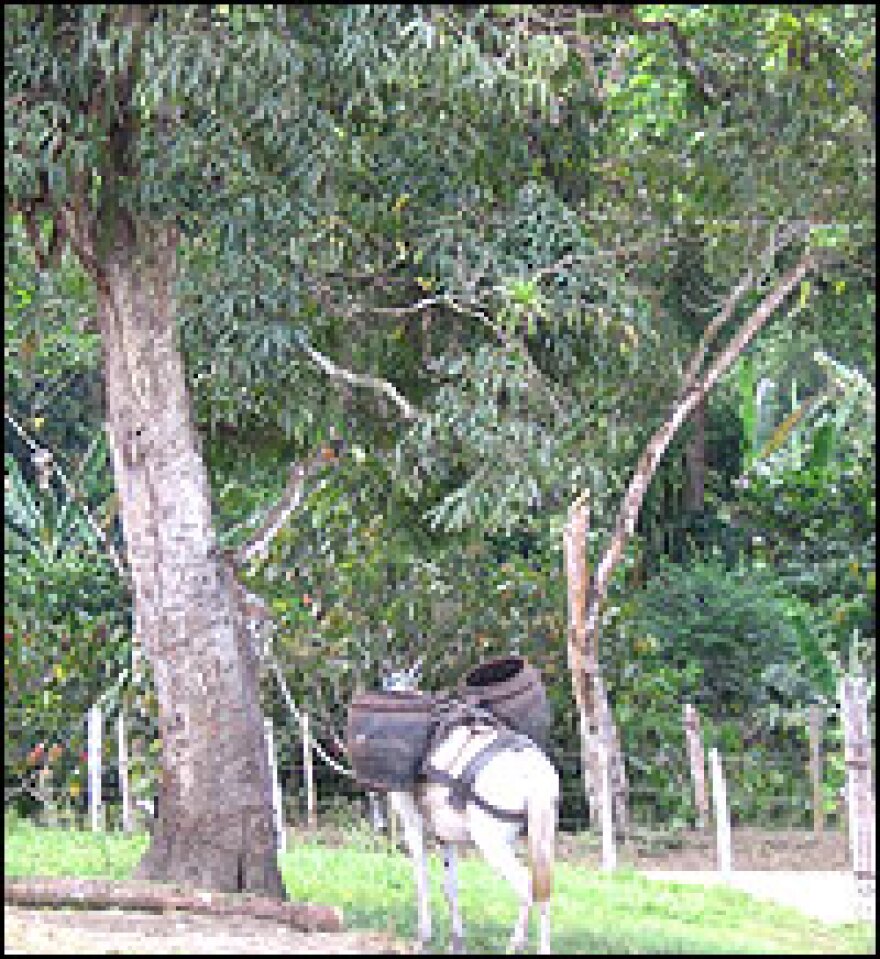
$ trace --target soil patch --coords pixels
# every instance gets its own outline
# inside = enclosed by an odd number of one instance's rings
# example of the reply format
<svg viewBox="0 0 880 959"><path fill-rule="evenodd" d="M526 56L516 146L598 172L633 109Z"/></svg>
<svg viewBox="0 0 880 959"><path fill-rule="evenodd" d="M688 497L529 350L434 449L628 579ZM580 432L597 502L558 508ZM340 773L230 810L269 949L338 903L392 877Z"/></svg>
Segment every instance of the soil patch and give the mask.
<svg viewBox="0 0 880 959"><path fill-rule="evenodd" d="M4 952L8 954L132 954L136 955L193 954L357 954L372 953L401 954L413 951L410 945L380 933L355 932L333 933L305 933L269 920L238 917L214 917L172 912L160 914L118 910L34 909L6 905L5 909Z"/></svg>

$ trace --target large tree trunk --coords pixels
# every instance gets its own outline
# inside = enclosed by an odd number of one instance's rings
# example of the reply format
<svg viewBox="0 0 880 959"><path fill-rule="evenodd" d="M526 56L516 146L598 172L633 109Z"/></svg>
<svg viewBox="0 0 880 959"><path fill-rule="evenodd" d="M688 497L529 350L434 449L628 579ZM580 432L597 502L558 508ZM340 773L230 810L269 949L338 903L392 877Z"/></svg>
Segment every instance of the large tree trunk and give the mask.
<svg viewBox="0 0 880 959"><path fill-rule="evenodd" d="M106 418L133 587L135 629L151 662L157 697L162 748L158 817L150 847L137 870L137 878L173 881L221 891L247 890L284 898L277 862L269 773L254 656L235 600L231 571L215 551L207 473L192 420L182 361L175 340L173 287L176 245L172 235L134 238L133 231L102 256L99 302L106 394Z"/></svg>

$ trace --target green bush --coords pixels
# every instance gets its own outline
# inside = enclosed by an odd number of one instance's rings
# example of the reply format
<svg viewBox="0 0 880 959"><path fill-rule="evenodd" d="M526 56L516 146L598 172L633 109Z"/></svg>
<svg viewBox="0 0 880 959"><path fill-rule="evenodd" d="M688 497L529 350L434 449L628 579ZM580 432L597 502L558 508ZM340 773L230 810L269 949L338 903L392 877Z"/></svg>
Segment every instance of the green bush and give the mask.
<svg viewBox="0 0 880 959"><path fill-rule="evenodd" d="M635 822L653 819L668 824L693 821L694 812L683 720L683 704L690 702L701 712L705 748L715 747L738 766L732 807L737 819L765 822L785 805L789 819L803 817L810 801L806 777L806 704L822 696L833 683L822 631L806 604L790 594L770 569L731 569L711 560L682 567L666 562L638 595L622 607L614 636L608 639L608 686L627 759ZM783 769L788 798L781 805L779 777Z"/></svg>
<svg viewBox="0 0 880 959"><path fill-rule="evenodd" d="M719 719L743 714L749 710L772 703L789 706L808 701L826 689L824 681L828 666L823 654L820 629L806 604L792 596L771 570L758 568L731 570L714 561L693 564L689 569L665 563L637 598L631 624L633 661L639 674L664 675L680 697Z"/></svg>

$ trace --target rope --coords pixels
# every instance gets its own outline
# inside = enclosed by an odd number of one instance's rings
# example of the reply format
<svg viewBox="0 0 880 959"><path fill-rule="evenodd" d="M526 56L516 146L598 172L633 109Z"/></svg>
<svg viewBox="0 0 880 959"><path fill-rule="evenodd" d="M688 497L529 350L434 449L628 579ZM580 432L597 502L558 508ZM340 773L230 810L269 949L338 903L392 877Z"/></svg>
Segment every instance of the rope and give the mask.
<svg viewBox="0 0 880 959"><path fill-rule="evenodd" d="M266 648L264 655L278 683L290 711L298 722L301 722L302 714L296 705L290 692L278 662L270 651ZM317 739L313 739L313 747L315 751L324 762L339 773L350 778L355 779L354 772L342 766L330 757L323 749Z"/></svg>

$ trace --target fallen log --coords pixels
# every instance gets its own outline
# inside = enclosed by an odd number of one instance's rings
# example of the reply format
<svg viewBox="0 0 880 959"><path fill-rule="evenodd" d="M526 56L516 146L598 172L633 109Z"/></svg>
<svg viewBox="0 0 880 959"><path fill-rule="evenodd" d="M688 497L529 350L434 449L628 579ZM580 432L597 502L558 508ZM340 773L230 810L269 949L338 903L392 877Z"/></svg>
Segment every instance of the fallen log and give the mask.
<svg viewBox="0 0 880 959"><path fill-rule="evenodd" d="M183 911L197 914L221 916L240 916L271 920L305 932L337 932L342 930L342 911L337 907L308 903L285 902L247 894L236 894L202 891L171 884L129 880L124 881L71 878L4 879L4 901L13 905L35 907L102 909L116 908L150 912Z"/></svg>

